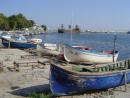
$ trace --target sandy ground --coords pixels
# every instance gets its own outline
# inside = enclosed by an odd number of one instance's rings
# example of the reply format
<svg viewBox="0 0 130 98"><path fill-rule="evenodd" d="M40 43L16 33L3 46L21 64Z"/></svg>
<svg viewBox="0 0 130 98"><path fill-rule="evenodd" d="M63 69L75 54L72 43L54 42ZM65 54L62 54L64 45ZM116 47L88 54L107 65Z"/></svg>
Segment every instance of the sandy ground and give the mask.
<svg viewBox="0 0 130 98"><path fill-rule="evenodd" d="M4 71L0 73L0 98L22 98L24 96L28 95L29 93L36 92L40 92L49 91L49 80L48 82L49 74L49 65L43 67L45 68L43 69L36 68L32 70L31 67L25 68L24 69L22 68L21 67L20 72L12 72L8 70L8 67L12 68L13 66L14 61L17 62L30 62L43 61L46 59L40 58L31 58L21 59L21 56L28 55L32 55L24 51L16 49L0 49L0 62L2 62L4 66Z"/></svg>
<svg viewBox="0 0 130 98"><path fill-rule="evenodd" d="M40 93L44 92L48 92L50 91L49 84L49 65L47 65L42 69L36 68L32 70L30 67L23 69L21 68L20 72L12 72L7 69L9 67L13 67L13 61L22 62L32 61L43 60L44 62L45 58L41 58L21 59L21 56L24 55L32 55L24 51L16 49L0 49L0 61L3 62L4 67L4 71L0 73L0 98L23 98L30 93L36 92ZM107 96L103 97L97 97L100 98L130 98L130 86L128 83L127 88L127 92L125 92L125 88L124 86L114 89L114 97ZM90 97L76 96L72 98L97 98L95 97ZM64 97L62 98L66 98L68 97ZM71 98L70 96L69 98Z"/></svg>
<svg viewBox="0 0 130 98"><path fill-rule="evenodd" d="M40 92L49 91L48 77L47 77L48 75L43 72L40 74L44 75L41 77L38 72L37 76L36 77L36 72L34 71L30 72L32 71L29 72L5 72L0 74L0 98L22 98L24 96L28 95L30 93L36 92Z"/></svg>

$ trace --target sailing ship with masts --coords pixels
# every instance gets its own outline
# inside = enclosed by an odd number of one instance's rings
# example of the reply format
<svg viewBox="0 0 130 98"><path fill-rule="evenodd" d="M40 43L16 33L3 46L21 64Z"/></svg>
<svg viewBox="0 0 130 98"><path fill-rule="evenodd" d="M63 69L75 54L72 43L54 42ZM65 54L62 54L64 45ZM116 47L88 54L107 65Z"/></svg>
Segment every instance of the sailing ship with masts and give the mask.
<svg viewBox="0 0 130 98"><path fill-rule="evenodd" d="M80 33L81 31L78 25L75 25L75 27L73 29L71 25L68 26L68 29L65 29L63 24L62 23L60 28L58 28L58 33L66 33L64 32L68 33L72 33L70 32L75 33Z"/></svg>

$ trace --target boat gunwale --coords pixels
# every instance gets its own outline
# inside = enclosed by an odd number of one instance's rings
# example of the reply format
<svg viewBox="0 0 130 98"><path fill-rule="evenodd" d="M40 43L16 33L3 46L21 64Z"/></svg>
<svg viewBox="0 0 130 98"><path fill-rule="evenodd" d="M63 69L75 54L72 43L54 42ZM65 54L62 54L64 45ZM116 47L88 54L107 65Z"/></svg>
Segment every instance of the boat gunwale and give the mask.
<svg viewBox="0 0 130 98"><path fill-rule="evenodd" d="M122 69L122 70L113 70L113 71L109 71L109 72L107 71L106 72L78 72L78 71L75 71L69 68L72 68L73 66L72 65L67 65L68 66L60 65L64 63L61 63L59 64L57 63L57 64L53 62L51 62L51 66L55 66L61 69L68 73L68 74L74 75L74 76L77 75L77 76L101 76L101 75L104 76L104 75L113 75L113 74L118 74L119 72L121 75L122 73L127 73L127 72L130 72L130 69L127 68L127 69ZM92 68L91 66L86 66L84 68L86 67L86 68ZM105 64L102 65L103 68L105 66ZM115 63L111 63L111 64L115 64ZM78 65L74 65L78 67ZM107 65L109 65L108 63ZM121 62L121 61L120 61ZM101 66L100 66L101 67ZM68 67L68 68L67 67Z"/></svg>
<svg viewBox="0 0 130 98"><path fill-rule="evenodd" d="M97 52L94 53L93 51L89 50L85 50L72 47L66 44L64 46L64 52L66 48L66 47L70 49L70 48L77 52L77 51L83 53L84 54L88 54L89 55L102 57L106 56L111 57L113 56L113 54L110 54L97 51L99 52L95 53ZM116 50L114 54L115 57L117 57L119 54L120 53Z"/></svg>

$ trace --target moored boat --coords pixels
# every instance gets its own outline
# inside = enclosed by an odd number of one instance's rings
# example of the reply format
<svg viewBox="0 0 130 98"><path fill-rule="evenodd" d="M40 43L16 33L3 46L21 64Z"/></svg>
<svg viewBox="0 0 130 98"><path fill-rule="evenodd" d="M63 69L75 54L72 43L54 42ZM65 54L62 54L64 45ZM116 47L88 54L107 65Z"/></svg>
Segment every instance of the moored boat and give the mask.
<svg viewBox="0 0 130 98"><path fill-rule="evenodd" d="M114 51L109 50L111 51L97 51L92 49L86 48L88 49L82 48L80 48L72 47L68 45L64 45L64 57L66 61L70 62L74 62L78 63L79 62L98 63L109 63L114 61L115 62L117 60L118 56L118 51L112 52Z"/></svg>
<svg viewBox="0 0 130 98"><path fill-rule="evenodd" d="M80 65L81 66L76 66L69 64L57 63L53 63L51 64L50 73L50 87L53 94L62 95L67 95L79 93L83 93L92 90L102 90L106 89L113 88L123 85L130 82L130 60L124 60L126 61L121 61L114 63L102 65L98 65L95 67L88 66L84 66Z"/></svg>
<svg viewBox="0 0 130 98"><path fill-rule="evenodd" d="M0 36L0 38L10 39L11 38L11 34L10 34L7 32L3 32Z"/></svg>
<svg viewBox="0 0 130 98"><path fill-rule="evenodd" d="M8 38L2 37L1 36L3 46L13 48L25 49L32 48L36 49L37 48L37 44L36 43L28 42L25 37L17 35L11 35L10 38L6 39ZM8 36L8 35L7 34L7 36Z"/></svg>
<svg viewBox="0 0 130 98"><path fill-rule="evenodd" d="M58 44L54 43L46 43L42 44L39 44L37 48L37 51L43 53L45 55L53 55L58 56L59 55L63 56L64 48L64 44L62 43L56 43ZM92 48L88 48L84 46L78 46L74 45L76 46L71 46L79 49L90 49Z"/></svg>
<svg viewBox="0 0 130 98"><path fill-rule="evenodd" d="M57 44L49 43L45 43L43 44L39 44L37 47L37 51L42 53L44 55L55 55L53 56L63 55L63 48L62 44Z"/></svg>

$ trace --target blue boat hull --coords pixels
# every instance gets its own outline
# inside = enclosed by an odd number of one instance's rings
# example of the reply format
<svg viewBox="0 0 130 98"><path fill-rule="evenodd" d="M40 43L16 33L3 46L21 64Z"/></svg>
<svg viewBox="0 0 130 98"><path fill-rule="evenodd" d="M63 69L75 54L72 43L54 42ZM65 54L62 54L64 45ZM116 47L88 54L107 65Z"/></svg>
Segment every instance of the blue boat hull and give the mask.
<svg viewBox="0 0 130 98"><path fill-rule="evenodd" d="M9 44L11 48L27 49L30 48L36 49L37 48L37 44L30 43L22 42L16 42L10 41L10 45L9 42L9 41L3 38L2 37L2 42L3 46L8 47L9 47Z"/></svg>
<svg viewBox="0 0 130 98"><path fill-rule="evenodd" d="M50 75L50 85L52 93L60 95L67 95L71 94L80 93L86 92L90 90L99 90L111 88L117 87L121 85L125 84L125 80L124 76L125 78L124 72L120 72L104 75L86 75L82 76L76 75L69 73L69 71L67 71L55 65L51 65L50 72L51 70ZM126 71L127 78L127 82L130 82L130 71L128 71L127 73Z"/></svg>

